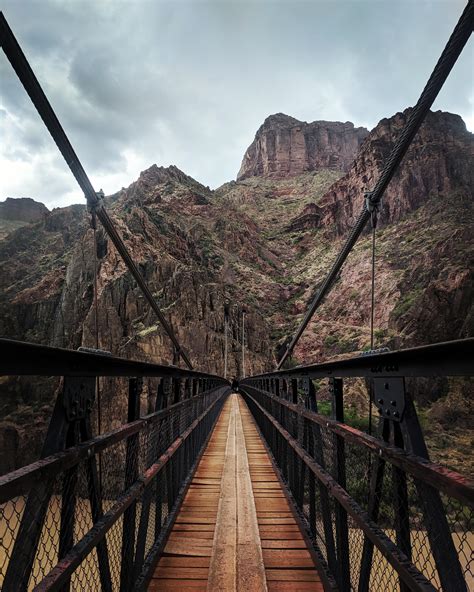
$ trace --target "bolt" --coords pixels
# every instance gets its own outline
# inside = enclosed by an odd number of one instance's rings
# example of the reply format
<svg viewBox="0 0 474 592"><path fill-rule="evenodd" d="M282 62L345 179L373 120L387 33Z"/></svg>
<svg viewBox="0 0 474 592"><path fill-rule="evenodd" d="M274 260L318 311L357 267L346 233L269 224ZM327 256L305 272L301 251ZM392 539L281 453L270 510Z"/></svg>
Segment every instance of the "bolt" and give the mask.
<svg viewBox="0 0 474 592"><path fill-rule="evenodd" d="M395 400L391 400L390 402L392 406L396 406L396 404L397 404Z"/></svg>
<svg viewBox="0 0 474 592"><path fill-rule="evenodd" d="M380 405L383 405L384 400L381 398L380 398L377 400Z"/></svg>
<svg viewBox="0 0 474 592"><path fill-rule="evenodd" d="M390 416L391 412L390 413L390 409L386 408L388 409L385 409L385 411L386 415Z"/></svg>
<svg viewBox="0 0 474 592"><path fill-rule="evenodd" d="M399 413L398 411L394 411L393 414L393 416L397 418L399 417Z"/></svg>

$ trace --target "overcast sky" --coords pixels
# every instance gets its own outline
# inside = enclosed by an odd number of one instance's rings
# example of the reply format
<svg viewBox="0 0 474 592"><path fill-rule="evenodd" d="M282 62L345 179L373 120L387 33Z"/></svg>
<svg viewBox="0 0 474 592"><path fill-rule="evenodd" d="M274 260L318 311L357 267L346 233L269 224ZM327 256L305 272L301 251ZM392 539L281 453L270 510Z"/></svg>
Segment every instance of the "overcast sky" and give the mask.
<svg viewBox="0 0 474 592"><path fill-rule="evenodd" d="M266 116L281 111L307 122L320 119L346 121L371 128L381 119L415 103L465 5L465 0L342 0L301 2L239 1L192 2L76 0L3 0L1 7L96 189L110 194L134 181L142 170L154 163L165 166L172 164L212 188L236 177L244 152ZM0 198L30 196L52 207L85 201L81 192L5 58L0 51L1 102L0 107ZM433 107L461 114L469 129L474 130L473 42L472 38Z"/></svg>

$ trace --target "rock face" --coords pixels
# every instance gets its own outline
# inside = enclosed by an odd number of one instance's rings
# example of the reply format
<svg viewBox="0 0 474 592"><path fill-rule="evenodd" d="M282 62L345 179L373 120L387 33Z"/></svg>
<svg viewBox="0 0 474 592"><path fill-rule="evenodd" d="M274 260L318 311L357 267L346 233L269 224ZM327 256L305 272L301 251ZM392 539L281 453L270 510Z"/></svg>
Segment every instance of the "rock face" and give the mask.
<svg viewBox="0 0 474 592"><path fill-rule="evenodd" d="M464 195L472 195L474 184L474 138L472 133L468 132L460 116L445 112L438 111L429 113L409 149L399 169L386 190L381 211L381 223L395 222L403 218L406 213L419 207L432 197L442 194L446 195L458 191ZM411 108L382 121L370 133L347 174L334 184L319 203L322 209L320 223L324 225L334 227L338 234L345 234L354 223L363 205L364 192L373 188L396 140L411 113Z"/></svg>
<svg viewBox="0 0 474 592"><path fill-rule="evenodd" d="M354 163L350 166L348 145L354 154L366 133L348 124L303 124L286 116L271 116L257 133L262 142L253 172L212 191L174 167L150 166L134 183L106 199L106 207L167 318L197 369L222 373L224 365L224 300L231 299L228 375L241 375L241 311L246 308L246 374L269 370L275 365L275 354L287 336L293 334L312 296L331 266L361 204L363 191L371 188L409 112L405 112L381 121L365 140ZM375 334L375 347L398 348L469 336L474 333L472 256L474 240L472 137L458 116L439 112L430 114L390 186L383 203L382 220L377 232ZM96 248L86 207L78 205L56 209L0 240L0 334L10 338L70 348L95 346L95 312L93 303L94 257L98 260L99 347L124 357L161 363L172 363L172 347L111 243L99 227ZM295 361L309 363L366 349L370 342L370 235L363 235L328 298L303 335L295 354ZM6 454L0 472L29 462L38 456L57 387L50 379L3 378L0 406L0 458ZM304 125L326 138L319 162L289 159L283 140L303 132ZM127 415L126 389L110 380L102 381L103 429L117 427ZM264 160L265 128L272 129L285 158ZM151 380L145 384L143 408L153 399L156 386ZM327 130L342 130L347 125L347 144ZM329 146L338 153L338 169L329 158Z"/></svg>
<svg viewBox="0 0 474 592"><path fill-rule="evenodd" d="M18 228L25 225L42 219L49 211L45 205L30 198L14 198L8 197L4 202L0 202L0 241Z"/></svg>
<svg viewBox="0 0 474 592"><path fill-rule="evenodd" d="M361 127L357 128L350 122L343 123L339 122L315 121L311 123L302 122L292 117L280 113L268 117L258 131L253 142L245 153L237 180L241 180L253 176L261 176L273 178L283 178L309 171L328 169L347 171L359 150L360 145L368 134L368 130Z"/></svg>
<svg viewBox="0 0 474 592"><path fill-rule="evenodd" d="M47 214L49 210L44 204L27 197L21 198L15 198L7 197L5 201L0 203L0 218L4 220L13 220L25 222L33 222L42 219Z"/></svg>

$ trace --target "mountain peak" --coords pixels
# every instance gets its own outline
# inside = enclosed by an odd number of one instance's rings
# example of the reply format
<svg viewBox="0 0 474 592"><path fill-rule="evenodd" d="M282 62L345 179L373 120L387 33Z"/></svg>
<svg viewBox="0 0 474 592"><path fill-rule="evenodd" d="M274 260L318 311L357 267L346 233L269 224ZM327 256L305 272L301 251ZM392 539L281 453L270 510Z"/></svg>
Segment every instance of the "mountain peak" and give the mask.
<svg viewBox="0 0 474 592"><path fill-rule="evenodd" d="M195 181L174 165L171 165L167 167L159 166L157 164L153 164L147 169L141 172L138 180L156 183L165 183L169 181L185 182L190 180Z"/></svg>
<svg viewBox="0 0 474 592"><path fill-rule="evenodd" d="M274 178L284 178L300 174L306 171L328 169L347 171L354 159L362 143L369 133L365 128L355 128L352 122L344 122L314 121L310 123L304 122L283 113L277 113L267 117L257 132L254 140L245 153L237 180L241 180L252 176L260 176Z"/></svg>
<svg viewBox="0 0 474 592"><path fill-rule="evenodd" d="M264 128L275 127L288 127L293 125L297 125L303 123L297 119L281 112L278 113L269 115L270 116L266 117L260 129Z"/></svg>

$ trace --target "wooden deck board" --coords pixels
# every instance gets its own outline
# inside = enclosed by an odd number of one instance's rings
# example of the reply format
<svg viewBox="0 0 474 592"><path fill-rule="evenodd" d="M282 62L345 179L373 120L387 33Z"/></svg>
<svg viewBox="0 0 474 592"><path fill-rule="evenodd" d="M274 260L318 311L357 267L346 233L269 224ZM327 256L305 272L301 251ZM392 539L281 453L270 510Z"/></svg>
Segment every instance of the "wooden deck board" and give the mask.
<svg viewBox="0 0 474 592"><path fill-rule="evenodd" d="M240 396L231 395L226 402L185 497L180 511L149 586L150 591L204 590L224 592L228 590L286 592L292 590L323 592L323 586L304 538L247 406Z"/></svg>

